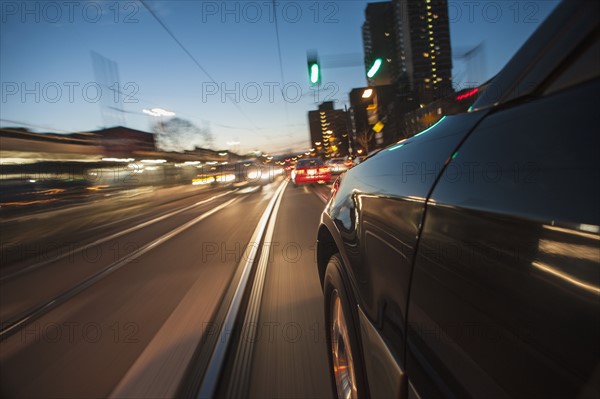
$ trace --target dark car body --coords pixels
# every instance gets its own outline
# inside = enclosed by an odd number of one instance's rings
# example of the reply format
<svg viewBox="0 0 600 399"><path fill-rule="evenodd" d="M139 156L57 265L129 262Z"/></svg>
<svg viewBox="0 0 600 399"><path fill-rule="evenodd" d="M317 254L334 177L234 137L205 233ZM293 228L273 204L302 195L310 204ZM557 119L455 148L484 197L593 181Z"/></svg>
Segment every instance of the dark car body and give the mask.
<svg viewBox="0 0 600 399"><path fill-rule="evenodd" d="M377 153L345 173L335 185L318 227L317 266L324 288L330 363L333 368L332 324L331 304L335 294L341 296L348 326L348 343L354 363L354 394L366 397L537 397L598 397L600 388L600 170L598 151L600 144L596 116L600 87L598 57L598 2L572 1L561 3L481 95L469 113L447 116L425 131Z"/></svg>
<svg viewBox="0 0 600 399"><path fill-rule="evenodd" d="M368 156L358 156L353 159L352 165L355 166L359 164L364 161L367 157Z"/></svg>

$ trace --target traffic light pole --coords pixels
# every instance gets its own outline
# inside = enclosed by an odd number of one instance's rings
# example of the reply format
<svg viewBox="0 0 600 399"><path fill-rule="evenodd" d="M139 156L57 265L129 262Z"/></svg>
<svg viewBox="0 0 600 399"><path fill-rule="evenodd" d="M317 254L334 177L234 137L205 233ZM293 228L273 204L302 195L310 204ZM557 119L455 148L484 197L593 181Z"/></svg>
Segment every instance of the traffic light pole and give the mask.
<svg viewBox="0 0 600 399"><path fill-rule="evenodd" d="M351 158L353 154L352 139L351 140L352 132L351 127L348 120L349 116L348 109L346 104L344 104L345 116L346 121L346 125L348 140L348 153Z"/></svg>

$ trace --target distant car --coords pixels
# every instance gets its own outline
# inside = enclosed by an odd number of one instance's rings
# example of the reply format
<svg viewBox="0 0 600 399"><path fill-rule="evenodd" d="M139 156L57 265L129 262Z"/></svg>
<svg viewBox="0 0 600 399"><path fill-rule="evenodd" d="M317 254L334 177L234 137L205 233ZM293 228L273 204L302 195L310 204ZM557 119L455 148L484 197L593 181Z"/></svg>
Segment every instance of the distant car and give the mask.
<svg viewBox="0 0 600 399"><path fill-rule="evenodd" d="M345 157L340 157L338 158L334 158L327 161L326 164L330 169L332 174L340 174L348 170L352 165L352 161Z"/></svg>
<svg viewBox="0 0 600 399"><path fill-rule="evenodd" d="M341 398L599 398L600 388L600 171L598 163L599 140L597 115L600 80L598 57L600 46L600 8L597 1L570 0L562 2L483 92L468 112L444 117L425 131L380 151L342 175L334 184L317 233L317 270L323 287L328 356L333 390Z"/></svg>
<svg viewBox="0 0 600 399"><path fill-rule="evenodd" d="M331 173L330 168L325 165L321 159L317 158L308 158L306 159L301 159L297 161L295 167L291 173L291 179L294 185L313 183L326 184L331 178Z"/></svg>
<svg viewBox="0 0 600 399"><path fill-rule="evenodd" d="M201 167L196 177L192 179L192 184L200 186L209 185L213 187L222 187L231 186L235 187L254 186L261 187L273 181L279 176L283 174L283 169L269 165L263 165L259 163L250 161L228 164L208 164Z"/></svg>

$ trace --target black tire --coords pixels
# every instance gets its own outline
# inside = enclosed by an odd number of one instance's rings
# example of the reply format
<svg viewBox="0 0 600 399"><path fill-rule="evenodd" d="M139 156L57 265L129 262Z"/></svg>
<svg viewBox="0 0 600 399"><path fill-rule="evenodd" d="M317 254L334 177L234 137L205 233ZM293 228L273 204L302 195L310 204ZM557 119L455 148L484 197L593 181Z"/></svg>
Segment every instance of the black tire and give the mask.
<svg viewBox="0 0 600 399"><path fill-rule="evenodd" d="M343 370L348 369L347 375L353 374L353 384L347 384L355 387L350 389L350 397L367 398L368 393L364 371L359 335L359 324L355 301L347 288L343 263L339 254L334 254L330 259L325 272L324 283L325 323L327 342L327 348L333 394L337 397L348 397L338 385L337 380L345 378L339 372L336 378L334 359L334 347L338 350L337 362L340 364L339 352L341 347L350 354L348 366L339 368ZM347 329L346 338L334 339L334 324L332 312L335 307L336 297L339 298L339 303Z"/></svg>

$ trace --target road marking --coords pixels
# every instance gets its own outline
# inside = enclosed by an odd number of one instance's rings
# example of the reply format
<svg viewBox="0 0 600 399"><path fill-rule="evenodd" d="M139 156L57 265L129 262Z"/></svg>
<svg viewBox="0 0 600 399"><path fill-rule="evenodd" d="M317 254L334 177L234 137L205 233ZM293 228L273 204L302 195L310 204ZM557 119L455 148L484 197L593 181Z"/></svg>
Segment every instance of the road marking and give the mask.
<svg viewBox="0 0 600 399"><path fill-rule="evenodd" d="M263 245L246 311L239 342L230 377L230 381L235 381L235 384L230 385L225 396L233 398L247 396L247 390L249 386L249 372L251 365L257 331L258 321L267 269L276 221L283 194L280 194L276 202L263 240Z"/></svg>
<svg viewBox="0 0 600 399"><path fill-rule="evenodd" d="M207 203L219 198L237 191L237 189L226 192L195 203L180 209L171 212L121 231L97 240L93 242L77 248L72 251L68 251L49 259L26 267L20 268L11 273L6 274L0 277L0 282L34 270L64 258L114 239L138 230L193 208Z"/></svg>
<svg viewBox="0 0 600 399"><path fill-rule="evenodd" d="M328 198L324 194L320 192L316 189L313 188L313 193L326 204L328 202Z"/></svg>
<svg viewBox="0 0 600 399"><path fill-rule="evenodd" d="M238 283L232 300L230 304L224 321L221 325L217 342L213 351L206 371L204 375L197 398L211 398L214 396L230 342L235 322L237 318L253 264L258 251L258 246L252 245L248 254L240 265L243 267L242 275ZM252 236L251 242L256 243L260 242L267 228L267 224L278 200L282 195L288 182L287 178L276 191L261 218Z"/></svg>
<svg viewBox="0 0 600 399"><path fill-rule="evenodd" d="M23 314L13 318L3 323L0 328L0 342L26 325L84 290L137 258L162 244L182 232L240 199L242 197L238 197L230 200L218 206L189 221L145 245L128 255L113 263L104 269L87 278L76 285L58 295L51 300Z"/></svg>

